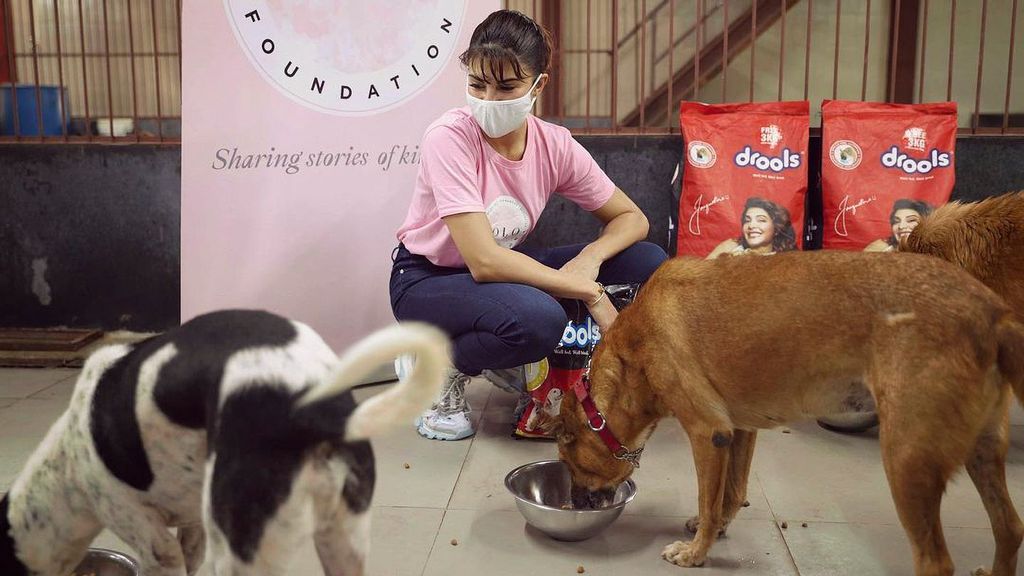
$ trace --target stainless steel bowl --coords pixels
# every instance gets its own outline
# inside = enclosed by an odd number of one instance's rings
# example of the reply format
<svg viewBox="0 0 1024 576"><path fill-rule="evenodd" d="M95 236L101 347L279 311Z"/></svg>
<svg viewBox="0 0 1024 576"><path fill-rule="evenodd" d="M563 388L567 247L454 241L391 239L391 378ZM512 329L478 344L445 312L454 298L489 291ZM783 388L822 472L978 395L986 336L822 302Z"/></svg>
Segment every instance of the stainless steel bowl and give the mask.
<svg viewBox="0 0 1024 576"><path fill-rule="evenodd" d="M625 506L635 497L636 487L632 480L625 481L617 488L611 505L597 509L567 509L571 504L571 475L566 463L556 460L548 460L527 464L514 469L505 477L505 485L515 498L518 509L528 523L553 539L564 541L580 541L593 537L619 517Z"/></svg>
<svg viewBox="0 0 1024 576"><path fill-rule="evenodd" d="M90 548L85 559L71 572L72 576L139 576L140 572L139 566L135 560L125 554L111 550L96 548Z"/></svg>
<svg viewBox="0 0 1024 576"><path fill-rule="evenodd" d="M826 417L819 417L817 421L820 426L831 431L843 433L857 433L865 431L879 424L877 413L873 412L856 412L833 414Z"/></svg>

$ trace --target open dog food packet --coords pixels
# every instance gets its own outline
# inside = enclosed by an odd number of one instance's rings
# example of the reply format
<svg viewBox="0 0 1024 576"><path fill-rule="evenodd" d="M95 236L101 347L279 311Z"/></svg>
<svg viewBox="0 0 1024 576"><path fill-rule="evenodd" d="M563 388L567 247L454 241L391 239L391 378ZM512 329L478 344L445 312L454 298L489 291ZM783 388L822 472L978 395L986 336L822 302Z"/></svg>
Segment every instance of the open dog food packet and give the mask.
<svg viewBox="0 0 1024 576"><path fill-rule="evenodd" d="M725 254L767 254L800 249L808 178L806 160L809 137L809 103L805 101L746 103L713 105L685 102L680 107L680 123L684 141L684 173L679 212L677 255L713 258Z"/></svg>
<svg viewBox="0 0 1024 576"><path fill-rule="evenodd" d="M955 182L954 163L957 123L956 102L910 105L826 100L822 105L823 131L822 185L824 225L823 248L874 251L893 251L910 232L921 218L949 200Z"/></svg>
<svg viewBox="0 0 1024 576"><path fill-rule="evenodd" d="M552 438L552 428L560 413L562 397L571 392L572 385L581 378L590 358L592 348L601 338L601 329L588 313L586 306L581 301L570 299L559 299L569 318L561 341L547 358L526 367L526 389L528 396L520 414L513 435L522 438ZM621 310L632 301L639 286L634 284L606 285L605 291L617 309Z"/></svg>

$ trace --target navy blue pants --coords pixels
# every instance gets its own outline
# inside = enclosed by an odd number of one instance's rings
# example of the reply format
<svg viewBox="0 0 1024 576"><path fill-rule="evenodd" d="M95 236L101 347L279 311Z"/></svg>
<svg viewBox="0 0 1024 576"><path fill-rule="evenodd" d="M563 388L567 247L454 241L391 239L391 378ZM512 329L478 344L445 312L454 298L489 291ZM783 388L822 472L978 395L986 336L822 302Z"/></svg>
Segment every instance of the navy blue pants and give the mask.
<svg viewBox="0 0 1024 576"><path fill-rule="evenodd" d="M563 308L556 299L545 292L531 286L513 283L477 283L466 268L452 268L436 266L424 257L412 254L401 245L396 249L390 283L391 304L396 319L428 322L444 330L453 340L453 361L456 368L467 375L477 375L484 369L503 369L538 361L552 352L560 340L568 320ZM644 282L667 257L663 248L648 242L639 242L602 264L597 280L607 285ZM547 249L518 249L547 266L557 269L579 254L586 243Z"/></svg>

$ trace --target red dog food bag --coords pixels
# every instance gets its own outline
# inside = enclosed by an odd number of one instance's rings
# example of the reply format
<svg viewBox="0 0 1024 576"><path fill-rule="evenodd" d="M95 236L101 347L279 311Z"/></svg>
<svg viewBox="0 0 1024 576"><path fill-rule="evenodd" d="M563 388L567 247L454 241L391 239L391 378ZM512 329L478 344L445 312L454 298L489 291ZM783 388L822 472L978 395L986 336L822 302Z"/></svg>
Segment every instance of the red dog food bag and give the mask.
<svg viewBox="0 0 1024 576"><path fill-rule="evenodd" d="M581 301L570 299L558 300L565 310L569 320L564 330L562 339L551 354L547 358L526 367L526 390L530 397L518 419L513 436L523 438L551 438L553 425L559 415L562 398L571 391L572 385L581 378L590 358L592 348L601 338L600 328L588 313L586 306ZM621 310L633 300L639 286L630 284L606 286L605 291L617 309Z"/></svg>
<svg viewBox="0 0 1024 576"><path fill-rule="evenodd" d="M901 237L906 237L921 218L949 200L955 182L954 163L957 123L956 102L911 105L825 100L822 105L823 130L822 189L823 199L823 248L834 249L877 251L894 251Z"/></svg>
<svg viewBox="0 0 1024 576"><path fill-rule="evenodd" d="M680 123L684 141L685 165L679 212L677 254L710 258L725 254L761 253L766 254L800 249L808 178L806 160L809 136L809 103L804 101L789 102L745 103L713 105L685 102L680 107Z"/></svg>

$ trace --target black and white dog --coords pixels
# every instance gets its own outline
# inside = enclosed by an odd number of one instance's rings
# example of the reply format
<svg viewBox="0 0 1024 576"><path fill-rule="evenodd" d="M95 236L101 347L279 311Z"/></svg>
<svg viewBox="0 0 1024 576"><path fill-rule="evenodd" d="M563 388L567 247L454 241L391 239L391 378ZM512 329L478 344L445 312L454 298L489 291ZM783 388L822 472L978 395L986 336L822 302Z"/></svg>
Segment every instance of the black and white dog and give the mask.
<svg viewBox="0 0 1024 576"><path fill-rule="evenodd" d="M54 424L0 504L0 573L4 576L65 576L81 561L88 546L105 526L136 550L144 576L181 576L196 574L207 550L215 575L284 575L291 556L300 541L312 537L327 576L362 574L367 551L369 507L375 480L374 457L367 439L413 419L438 395L448 357L448 340L440 331L422 324L402 324L379 331L354 345L340 359L310 327L265 312L236 310L208 313L164 334L135 344L104 347L89 357L76 384L69 408ZM349 388L383 363L405 353L415 354L418 362L404 381L356 406Z"/></svg>

